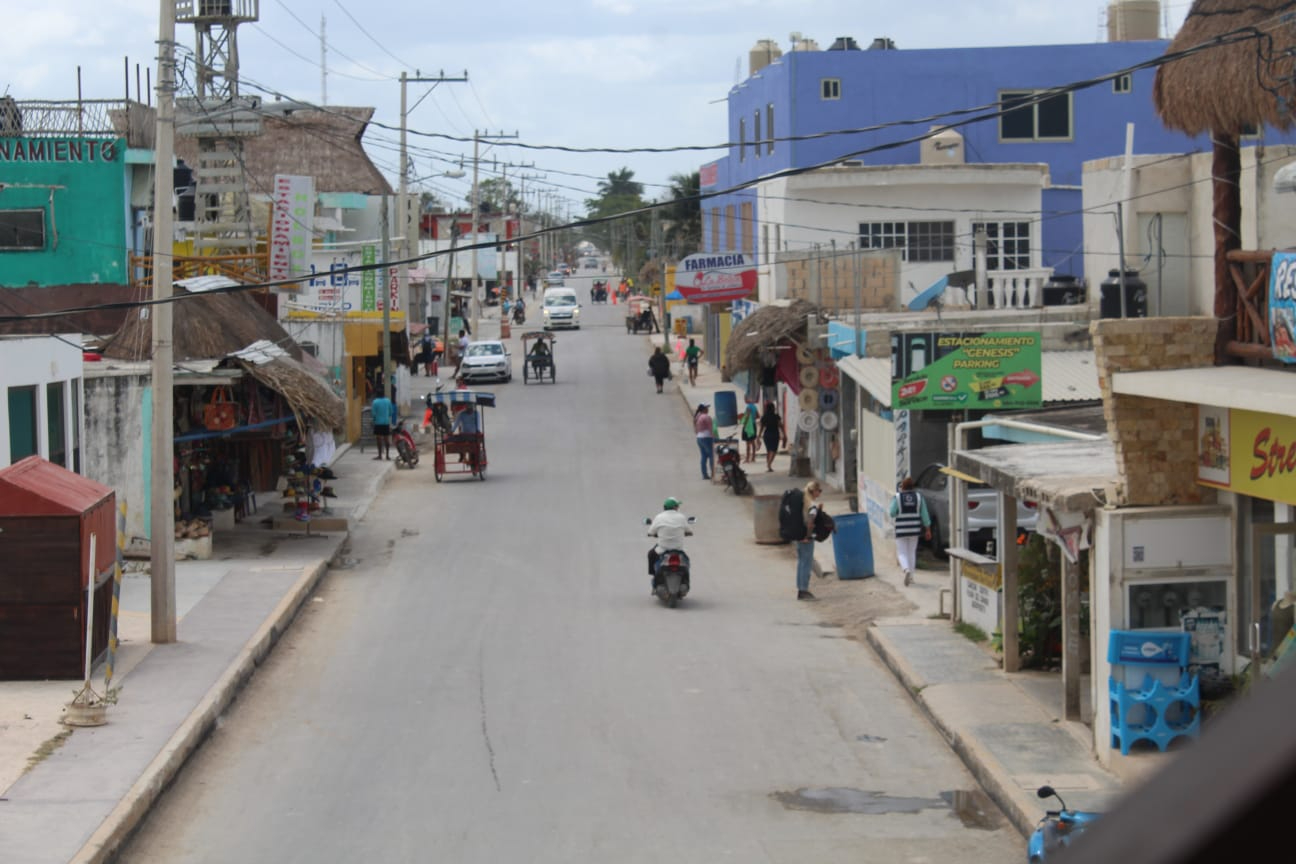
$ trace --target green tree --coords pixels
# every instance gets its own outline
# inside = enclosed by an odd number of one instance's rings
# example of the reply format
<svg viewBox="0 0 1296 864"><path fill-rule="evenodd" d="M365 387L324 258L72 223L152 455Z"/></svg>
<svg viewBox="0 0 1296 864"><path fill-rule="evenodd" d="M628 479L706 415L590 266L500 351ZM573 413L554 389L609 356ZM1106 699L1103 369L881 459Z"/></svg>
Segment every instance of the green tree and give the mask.
<svg viewBox="0 0 1296 864"><path fill-rule="evenodd" d="M688 174L677 173L671 176L668 197L670 205L664 209L665 237L668 247L676 256L681 257L700 251L702 238L702 221L700 199L700 172Z"/></svg>
<svg viewBox="0 0 1296 864"><path fill-rule="evenodd" d="M489 178L478 183L478 198L481 212L501 212L518 209L520 202L517 189L506 178ZM472 201L471 190L464 198L471 207Z"/></svg>
<svg viewBox="0 0 1296 864"><path fill-rule="evenodd" d="M598 183L599 198L586 199L587 218L610 220L587 231L588 238L598 246L610 252L615 263L627 273L635 274L645 259L649 234L650 214L642 213L621 216L643 208L646 202L642 199L643 185L633 180L633 171L627 167L608 174L607 179Z"/></svg>

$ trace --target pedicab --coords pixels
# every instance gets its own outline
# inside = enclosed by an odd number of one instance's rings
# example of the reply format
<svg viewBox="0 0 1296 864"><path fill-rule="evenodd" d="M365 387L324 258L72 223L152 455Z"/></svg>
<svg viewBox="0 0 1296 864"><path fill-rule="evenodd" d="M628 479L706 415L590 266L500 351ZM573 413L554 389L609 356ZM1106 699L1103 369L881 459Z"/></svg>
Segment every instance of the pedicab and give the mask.
<svg viewBox="0 0 1296 864"><path fill-rule="evenodd" d="M446 474L469 474L485 481L488 462L485 437L484 408L495 406L495 393L457 389L452 391L431 393L425 398L433 416L434 446L434 475L437 482L441 482Z"/></svg>
<svg viewBox="0 0 1296 864"><path fill-rule="evenodd" d="M551 383L555 381L556 366L554 358L554 347L556 340L552 334L544 331L530 331L522 334L524 385L532 378L542 382L547 374Z"/></svg>
<svg viewBox="0 0 1296 864"><path fill-rule="evenodd" d="M591 303L602 303L606 304L608 301L608 283L603 280L596 280L592 283L591 292Z"/></svg>
<svg viewBox="0 0 1296 864"><path fill-rule="evenodd" d="M639 295L630 297L627 302L628 310L625 319L627 333L651 333L659 329L654 315L652 298Z"/></svg>

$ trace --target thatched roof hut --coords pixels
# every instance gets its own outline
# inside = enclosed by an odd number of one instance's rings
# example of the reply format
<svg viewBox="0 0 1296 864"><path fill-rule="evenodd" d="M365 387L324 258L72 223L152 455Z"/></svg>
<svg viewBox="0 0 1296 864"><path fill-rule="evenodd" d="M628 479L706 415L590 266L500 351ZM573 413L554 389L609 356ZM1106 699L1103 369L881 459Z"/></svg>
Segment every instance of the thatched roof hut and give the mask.
<svg viewBox="0 0 1296 864"><path fill-rule="evenodd" d="M1220 45L1162 66L1156 72L1153 97L1164 124L1189 134L1222 133L1236 137L1246 128L1265 124L1287 130L1294 124L1290 108L1279 103L1279 95L1290 80L1296 63L1288 52L1296 45L1296 24L1279 21L1278 15L1294 11L1291 0L1196 0L1167 52L1171 54L1221 39ZM1229 35L1250 27L1265 33L1268 38L1246 38L1246 34Z"/></svg>
<svg viewBox="0 0 1296 864"><path fill-rule="evenodd" d="M1288 130L1294 121L1285 104L1294 64L1290 52L1296 45L1296 25L1278 17L1296 7L1292 0L1194 0L1183 26L1168 48L1170 54L1205 45L1210 46L1158 68L1153 93L1156 107L1166 125L1193 134L1210 133L1212 140L1213 209L1215 274L1214 314L1220 323L1216 344L1216 363L1225 363L1236 357L1262 358L1270 352L1267 346L1237 343L1237 318L1248 315L1245 298L1240 299L1227 256L1241 247L1241 161L1239 140L1244 129L1266 125ZM1268 327L1260 328L1266 341Z"/></svg>
<svg viewBox="0 0 1296 864"><path fill-rule="evenodd" d="M724 367L730 375L755 366L760 350L772 347L785 339L799 334L804 336L808 317L819 313L819 307L808 301L798 299L785 306L764 306L742 320L732 331L727 348Z"/></svg>
<svg viewBox="0 0 1296 864"><path fill-rule="evenodd" d="M304 353L273 316L260 306L248 292L226 293L191 293L177 286L176 292L192 295L173 304L174 357L176 362L228 359L228 363L240 368L269 388L281 394L299 417L317 420L329 428L340 428L345 418L345 405L323 378L308 369L303 361ZM121 328L109 339L102 352L106 357L132 361L149 360L152 350L151 319L133 313Z"/></svg>

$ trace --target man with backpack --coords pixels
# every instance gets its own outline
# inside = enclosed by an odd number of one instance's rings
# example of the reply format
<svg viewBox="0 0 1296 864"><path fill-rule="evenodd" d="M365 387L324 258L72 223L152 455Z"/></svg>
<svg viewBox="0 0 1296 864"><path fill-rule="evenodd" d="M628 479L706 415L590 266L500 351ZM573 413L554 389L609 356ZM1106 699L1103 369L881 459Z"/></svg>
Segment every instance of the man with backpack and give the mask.
<svg viewBox="0 0 1296 864"><path fill-rule="evenodd" d="M813 563L814 542L817 538L817 524L821 510L818 500L823 488L817 480L810 480L803 489L792 489L784 492L780 503L779 520L780 538L796 543L797 555L796 583L798 600L814 600L814 595L808 590ZM831 534L831 526L826 530Z"/></svg>
<svg viewBox="0 0 1296 864"><path fill-rule="evenodd" d="M931 541L931 520L925 500L914 488L915 483L912 477L906 477L901 482L900 489L890 505L890 514L894 521L897 553L899 564L904 573L904 585L911 585L913 580L912 574L916 566L916 554L919 535L925 535L926 540Z"/></svg>

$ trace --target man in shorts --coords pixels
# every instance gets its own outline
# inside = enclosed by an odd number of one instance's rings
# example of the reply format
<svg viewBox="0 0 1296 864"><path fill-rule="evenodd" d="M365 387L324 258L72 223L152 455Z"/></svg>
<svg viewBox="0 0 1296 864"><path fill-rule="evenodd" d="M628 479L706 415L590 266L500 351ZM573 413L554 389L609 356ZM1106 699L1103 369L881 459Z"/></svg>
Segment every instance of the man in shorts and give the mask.
<svg viewBox="0 0 1296 864"><path fill-rule="evenodd" d="M390 459L391 437L391 431L395 418L395 407L393 402L384 395L377 395L371 405L371 415L378 453L374 460Z"/></svg>

